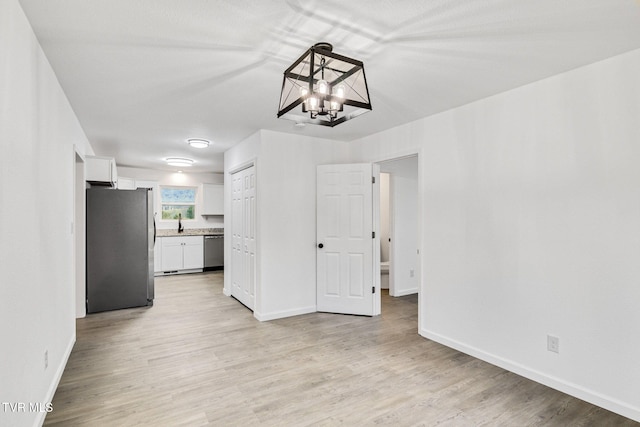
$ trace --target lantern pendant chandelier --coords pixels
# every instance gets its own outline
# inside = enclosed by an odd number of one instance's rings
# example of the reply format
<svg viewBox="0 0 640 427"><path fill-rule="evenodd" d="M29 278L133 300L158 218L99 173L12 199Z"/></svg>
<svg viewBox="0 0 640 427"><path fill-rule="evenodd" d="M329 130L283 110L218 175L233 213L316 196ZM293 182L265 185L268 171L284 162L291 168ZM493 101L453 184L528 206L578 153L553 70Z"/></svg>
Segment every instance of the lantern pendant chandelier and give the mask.
<svg viewBox="0 0 640 427"><path fill-rule="evenodd" d="M309 49L288 68L284 71L284 75L277 117L292 120L298 123L308 123L332 127L372 110L365 74L363 62L333 53L333 48L331 44L322 42L316 44Z"/></svg>

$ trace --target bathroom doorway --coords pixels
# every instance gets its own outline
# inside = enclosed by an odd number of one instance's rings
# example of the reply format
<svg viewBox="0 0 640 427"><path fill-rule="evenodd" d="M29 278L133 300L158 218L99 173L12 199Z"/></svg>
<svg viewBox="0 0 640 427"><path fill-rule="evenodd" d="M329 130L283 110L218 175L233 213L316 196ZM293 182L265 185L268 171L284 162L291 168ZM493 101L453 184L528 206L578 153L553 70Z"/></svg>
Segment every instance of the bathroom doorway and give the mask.
<svg viewBox="0 0 640 427"><path fill-rule="evenodd" d="M388 289L390 297L398 297L418 293L420 285L419 239L418 212L418 155L413 155L406 157L379 162L380 168L380 229L381 289Z"/></svg>

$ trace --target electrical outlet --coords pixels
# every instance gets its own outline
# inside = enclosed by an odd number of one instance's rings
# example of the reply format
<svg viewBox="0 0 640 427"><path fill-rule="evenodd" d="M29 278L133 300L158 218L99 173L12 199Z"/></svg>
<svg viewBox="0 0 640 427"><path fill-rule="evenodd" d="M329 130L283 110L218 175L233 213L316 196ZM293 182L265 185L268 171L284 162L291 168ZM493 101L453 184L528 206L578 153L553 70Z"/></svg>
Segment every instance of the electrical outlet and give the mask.
<svg viewBox="0 0 640 427"><path fill-rule="evenodd" d="M44 355L44 365L45 371L48 367L48 350L45 350Z"/></svg>
<svg viewBox="0 0 640 427"><path fill-rule="evenodd" d="M555 336L549 335L547 335L547 350L551 352L558 353L559 353L559 338Z"/></svg>
<svg viewBox="0 0 640 427"><path fill-rule="evenodd" d="M415 277L414 276L414 270L412 269L410 269L409 273L411 278Z"/></svg>

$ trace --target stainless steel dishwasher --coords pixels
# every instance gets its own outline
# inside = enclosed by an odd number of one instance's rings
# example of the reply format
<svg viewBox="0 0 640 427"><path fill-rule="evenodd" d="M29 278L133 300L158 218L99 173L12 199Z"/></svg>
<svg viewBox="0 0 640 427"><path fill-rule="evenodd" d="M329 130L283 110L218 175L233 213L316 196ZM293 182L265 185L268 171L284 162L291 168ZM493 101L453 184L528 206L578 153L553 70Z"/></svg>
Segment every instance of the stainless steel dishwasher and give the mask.
<svg viewBox="0 0 640 427"><path fill-rule="evenodd" d="M224 235L206 235L204 238L204 270L216 270L224 268Z"/></svg>

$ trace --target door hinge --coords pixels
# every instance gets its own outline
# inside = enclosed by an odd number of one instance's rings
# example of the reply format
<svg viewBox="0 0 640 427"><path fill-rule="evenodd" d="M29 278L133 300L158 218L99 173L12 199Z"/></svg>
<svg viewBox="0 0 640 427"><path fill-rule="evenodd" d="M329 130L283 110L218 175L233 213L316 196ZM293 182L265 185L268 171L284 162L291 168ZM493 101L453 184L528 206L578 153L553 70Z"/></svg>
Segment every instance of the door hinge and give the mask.
<svg viewBox="0 0 640 427"><path fill-rule="evenodd" d="M372 184L375 184L375 177L372 177Z"/></svg>
<svg viewBox="0 0 640 427"><path fill-rule="evenodd" d="M375 238L375 231L372 231L372 238L376 239Z"/></svg>
<svg viewBox="0 0 640 427"><path fill-rule="evenodd" d="M372 293L375 294L375 286L372 286Z"/></svg>

